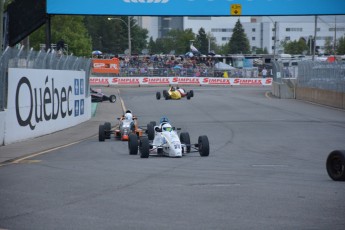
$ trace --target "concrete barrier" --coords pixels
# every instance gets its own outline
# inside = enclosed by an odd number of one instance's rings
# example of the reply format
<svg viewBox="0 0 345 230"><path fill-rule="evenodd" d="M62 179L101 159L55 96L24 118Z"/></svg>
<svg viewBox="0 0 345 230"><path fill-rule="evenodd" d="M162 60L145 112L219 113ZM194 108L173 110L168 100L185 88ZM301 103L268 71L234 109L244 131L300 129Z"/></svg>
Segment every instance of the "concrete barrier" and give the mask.
<svg viewBox="0 0 345 230"><path fill-rule="evenodd" d="M309 88L297 87L296 90L296 99L308 101L313 102L320 104L338 108L345 109L345 93L327 90L318 89L314 88Z"/></svg>
<svg viewBox="0 0 345 230"><path fill-rule="evenodd" d="M1 111L0 114L0 146L4 145L5 129L6 113L6 111Z"/></svg>
<svg viewBox="0 0 345 230"><path fill-rule="evenodd" d="M295 89L290 87L286 83L282 83L274 82L272 84L272 94L277 97L281 99L294 99L295 97Z"/></svg>

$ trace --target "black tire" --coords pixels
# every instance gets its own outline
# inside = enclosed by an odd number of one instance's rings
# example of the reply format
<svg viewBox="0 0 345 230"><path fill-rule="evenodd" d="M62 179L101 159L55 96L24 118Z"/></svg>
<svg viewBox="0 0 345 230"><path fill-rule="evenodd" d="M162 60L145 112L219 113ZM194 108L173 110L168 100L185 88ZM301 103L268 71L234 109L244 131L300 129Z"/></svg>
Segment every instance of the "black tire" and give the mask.
<svg viewBox="0 0 345 230"><path fill-rule="evenodd" d="M151 124L154 126L156 126L156 121L150 121L150 125Z"/></svg>
<svg viewBox="0 0 345 230"><path fill-rule="evenodd" d="M152 123L148 123L150 124L147 124L147 130L148 140L153 140L154 138L155 133L154 132L154 127Z"/></svg>
<svg viewBox="0 0 345 230"><path fill-rule="evenodd" d="M329 155L326 162L326 166L328 175L335 181L345 181L345 150L333 150Z"/></svg>
<svg viewBox="0 0 345 230"><path fill-rule="evenodd" d="M116 101L116 96L114 95L110 95L109 97L109 101L113 103L117 102Z"/></svg>
<svg viewBox="0 0 345 230"><path fill-rule="evenodd" d="M191 97L194 97L194 91L192 90L191 89L189 93Z"/></svg>
<svg viewBox="0 0 345 230"><path fill-rule="evenodd" d="M129 134L128 144L129 154L132 155L137 155L138 153L138 136L136 134L130 133L132 134Z"/></svg>
<svg viewBox="0 0 345 230"><path fill-rule="evenodd" d="M167 90L163 90L163 95L166 101L167 100L169 99L169 94Z"/></svg>
<svg viewBox="0 0 345 230"><path fill-rule="evenodd" d="M149 139L147 137L144 137L140 138L139 148L140 152L140 158L148 158L149 156L150 148Z"/></svg>
<svg viewBox="0 0 345 230"><path fill-rule="evenodd" d="M110 139L111 135L110 130L111 132L111 123L109 122L105 122L104 125L105 133L105 137L106 139Z"/></svg>
<svg viewBox="0 0 345 230"><path fill-rule="evenodd" d="M191 97L190 92L189 94L188 92L186 96L188 101L189 99L190 101Z"/></svg>
<svg viewBox="0 0 345 230"><path fill-rule="evenodd" d="M187 145L186 147L187 153L190 153L191 149L190 142L190 137L188 132L183 132L181 133L180 134L180 140L182 144L186 144Z"/></svg>
<svg viewBox="0 0 345 230"><path fill-rule="evenodd" d="M105 135L105 129L104 125L99 125L99 140L100 142L104 142L106 138Z"/></svg>
<svg viewBox="0 0 345 230"><path fill-rule="evenodd" d="M160 100L161 96L161 93L160 92L156 92L156 99L159 100Z"/></svg>
<svg viewBox="0 0 345 230"><path fill-rule="evenodd" d="M204 157L209 156L209 144L208 137L206 136L199 136L198 141L198 146L199 152L201 157Z"/></svg>

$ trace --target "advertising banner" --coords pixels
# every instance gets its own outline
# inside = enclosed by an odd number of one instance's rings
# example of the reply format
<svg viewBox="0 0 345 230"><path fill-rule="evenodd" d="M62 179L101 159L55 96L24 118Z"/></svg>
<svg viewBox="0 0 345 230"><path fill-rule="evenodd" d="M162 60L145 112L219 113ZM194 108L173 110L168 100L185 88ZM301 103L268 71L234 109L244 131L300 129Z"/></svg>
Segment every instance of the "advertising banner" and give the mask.
<svg viewBox="0 0 345 230"><path fill-rule="evenodd" d="M91 118L91 101L90 97L86 97L85 82L85 71L52 70L9 68L8 86L9 90L8 95L8 108L6 116L5 139L5 144L36 137L58 131L78 124Z"/></svg>
<svg viewBox="0 0 345 230"><path fill-rule="evenodd" d="M135 86L144 85L197 85L209 85L238 86L267 86L272 85L273 79L271 78L219 78L197 77L90 77L90 85L101 85L105 86L118 85L131 85Z"/></svg>
<svg viewBox="0 0 345 230"><path fill-rule="evenodd" d="M106 73L119 74L119 59L115 58L113 59L92 59L92 72L95 73Z"/></svg>
<svg viewBox="0 0 345 230"><path fill-rule="evenodd" d="M47 0L47 14L61 14L66 15L70 14L81 15L119 15L142 16L232 16L242 16L297 15L340 15L345 14L345 1L341 0L250 0L198 0Z"/></svg>

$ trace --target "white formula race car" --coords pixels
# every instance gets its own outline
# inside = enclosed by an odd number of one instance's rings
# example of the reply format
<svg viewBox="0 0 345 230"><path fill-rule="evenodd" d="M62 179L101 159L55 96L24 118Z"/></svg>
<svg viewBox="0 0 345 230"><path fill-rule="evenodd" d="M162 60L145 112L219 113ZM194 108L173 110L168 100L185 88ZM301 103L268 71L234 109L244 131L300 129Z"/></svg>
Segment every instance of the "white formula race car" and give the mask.
<svg viewBox="0 0 345 230"><path fill-rule="evenodd" d="M134 134L130 134L128 143L129 153L130 155L134 155L138 154L138 149L141 158L147 158L150 156L160 156L177 157L181 157L187 153L194 152L199 152L200 156L204 157L209 156L209 144L208 137L204 135L198 137L198 143L194 144L190 144L190 137L188 132L181 132L179 136L177 132L182 129L173 127L167 122L160 123L157 127L156 122L152 121L147 126L147 135L140 138Z"/></svg>

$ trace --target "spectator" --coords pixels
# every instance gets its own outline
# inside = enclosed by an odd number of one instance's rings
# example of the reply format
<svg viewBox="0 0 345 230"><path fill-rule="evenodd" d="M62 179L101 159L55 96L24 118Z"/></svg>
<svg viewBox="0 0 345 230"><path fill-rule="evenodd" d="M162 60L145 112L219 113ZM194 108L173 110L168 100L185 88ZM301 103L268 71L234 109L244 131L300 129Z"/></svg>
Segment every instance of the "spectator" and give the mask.
<svg viewBox="0 0 345 230"><path fill-rule="evenodd" d="M267 71L265 67L264 67L262 71L262 77L265 78L267 77Z"/></svg>

